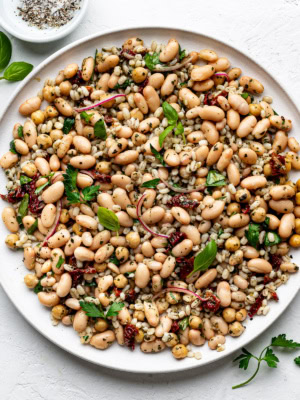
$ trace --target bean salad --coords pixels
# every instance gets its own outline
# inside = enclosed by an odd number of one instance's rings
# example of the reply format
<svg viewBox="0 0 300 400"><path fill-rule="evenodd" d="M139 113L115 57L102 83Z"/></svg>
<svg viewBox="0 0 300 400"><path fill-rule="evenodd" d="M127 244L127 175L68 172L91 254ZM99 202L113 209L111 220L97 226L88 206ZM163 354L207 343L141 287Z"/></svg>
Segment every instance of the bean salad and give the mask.
<svg viewBox="0 0 300 400"><path fill-rule="evenodd" d="M50 308L52 323L73 327L82 343L103 350L116 342L133 350L138 345L143 353L157 353L168 347L177 360L187 357L202 358L197 348L207 342L210 350L225 351L226 336L239 337L255 317L267 315L273 302L280 301L280 288L298 268L289 255L289 249L300 247L300 179L295 184L287 177L291 169L300 170L299 142L288 134L292 129L292 121L275 113L270 96L263 96L264 85L256 79L243 74L239 67L231 67L230 60L209 49L187 52L174 37L166 44L152 43L149 48L139 37L127 39L121 47L103 48L83 60L81 65L72 62L53 79L49 78L40 92L20 105L18 112L27 119L15 124L9 149L0 160L8 181L7 192L0 197L10 204L3 209L2 219L9 232L5 241L10 250L23 250L25 267L30 271L23 280L43 306Z"/></svg>

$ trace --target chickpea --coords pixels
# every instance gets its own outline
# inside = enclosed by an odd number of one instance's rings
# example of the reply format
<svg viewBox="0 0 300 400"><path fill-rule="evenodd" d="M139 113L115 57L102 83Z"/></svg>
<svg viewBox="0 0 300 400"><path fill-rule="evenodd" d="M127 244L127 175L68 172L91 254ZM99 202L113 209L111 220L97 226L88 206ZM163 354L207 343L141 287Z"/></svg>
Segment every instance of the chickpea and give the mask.
<svg viewBox="0 0 300 400"><path fill-rule="evenodd" d="M106 161L102 161L98 163L97 162L96 169L97 171L104 174L109 174L111 170L111 162Z"/></svg>
<svg viewBox="0 0 300 400"><path fill-rule="evenodd" d="M99 318L95 324L94 327L97 332L103 332L107 330L108 329L108 325L105 319L103 319Z"/></svg>
<svg viewBox="0 0 300 400"><path fill-rule="evenodd" d="M38 283L38 279L36 275L32 274L28 274L24 277L24 281L27 287L31 289L33 289Z"/></svg>
<svg viewBox="0 0 300 400"><path fill-rule="evenodd" d="M60 320L69 313L65 305L60 304L53 307L51 312L53 317L58 320Z"/></svg>
<svg viewBox="0 0 300 400"><path fill-rule="evenodd" d="M296 218L295 221L295 230L296 234L300 234L300 218Z"/></svg>
<svg viewBox="0 0 300 400"><path fill-rule="evenodd" d="M272 175L272 171L271 166L268 162L268 164L265 164L263 169L264 173L265 176L267 177Z"/></svg>
<svg viewBox="0 0 300 400"><path fill-rule="evenodd" d="M168 334L166 345L168 347L173 347L179 343L179 339L178 336L174 333L171 332L169 333Z"/></svg>
<svg viewBox="0 0 300 400"><path fill-rule="evenodd" d="M49 118L54 118L58 116L59 114L57 109L55 108L57 107L51 106L47 106L45 110L45 116Z"/></svg>
<svg viewBox="0 0 300 400"><path fill-rule="evenodd" d="M44 99L50 103L54 101L56 97L55 90L53 86L45 86L43 89L43 95Z"/></svg>
<svg viewBox="0 0 300 400"><path fill-rule="evenodd" d="M299 192L300 190L300 179L298 179L296 183L296 187Z"/></svg>
<svg viewBox="0 0 300 400"><path fill-rule="evenodd" d="M127 285L128 281L128 279L122 274L118 275L114 278L114 284L117 288L122 289Z"/></svg>
<svg viewBox="0 0 300 400"><path fill-rule="evenodd" d="M39 147L45 150L52 146L52 140L50 136L46 134L42 134L37 137L37 143Z"/></svg>
<svg viewBox="0 0 300 400"><path fill-rule="evenodd" d="M59 221L64 224L65 224L69 221L70 217L69 212L67 209L63 209L62 208L60 217Z"/></svg>
<svg viewBox="0 0 300 400"><path fill-rule="evenodd" d="M166 299L169 304L178 304L181 298L180 294L178 293L172 292L168 292L166 295Z"/></svg>
<svg viewBox="0 0 300 400"><path fill-rule="evenodd" d="M240 189L236 192L235 197L236 201L239 202L244 203L248 203L250 201L251 197L251 195L248 189Z"/></svg>
<svg viewBox="0 0 300 400"><path fill-rule="evenodd" d="M260 116L261 111L262 109L260 105L259 104L251 103L253 104L249 104L249 108L250 114L254 115L256 117ZM249 95L248 97L250 97Z"/></svg>
<svg viewBox="0 0 300 400"><path fill-rule="evenodd" d="M229 307L224 309L222 315L225 321L230 323L231 322L235 321L236 317L236 313L235 309Z"/></svg>
<svg viewBox="0 0 300 400"><path fill-rule="evenodd" d="M140 329L139 328L138 333L135 337L135 341L138 343L141 343L144 339L144 332Z"/></svg>
<svg viewBox="0 0 300 400"><path fill-rule="evenodd" d="M142 82L147 78L148 72L145 68L141 67L136 67L132 72L132 78L136 83L140 83Z"/></svg>
<svg viewBox="0 0 300 400"><path fill-rule="evenodd" d="M239 336L243 333L245 329L243 325L240 322L236 321L229 325L229 332L230 336L234 337L238 337Z"/></svg>
<svg viewBox="0 0 300 400"><path fill-rule="evenodd" d="M5 240L6 245L10 248L12 249L16 249L17 247L17 245L16 244L19 239L19 235L17 234L11 234L7 235L7 236Z"/></svg>
<svg viewBox="0 0 300 400"><path fill-rule="evenodd" d="M145 316L145 315L143 311L136 310L138 311L134 311L133 316L133 318L136 318L137 320L142 322L143 320L144 322Z"/></svg>
<svg viewBox="0 0 300 400"><path fill-rule="evenodd" d="M203 325L203 321L197 316L190 316L189 320L189 324L190 328L195 329L201 329Z"/></svg>
<svg viewBox="0 0 300 400"><path fill-rule="evenodd" d="M300 234L296 234L292 235L289 241L289 244L293 247L297 248L300 247Z"/></svg>
<svg viewBox="0 0 300 400"><path fill-rule="evenodd" d="M23 166L22 165L22 170L27 176L32 177L37 174L37 169L34 163L30 162L28 163Z"/></svg>
<svg viewBox="0 0 300 400"><path fill-rule="evenodd" d="M229 252L234 252L240 248L240 241L238 237L237 236L233 236L233 237L228 238L225 243L225 246L226 250L231 251Z"/></svg>
<svg viewBox="0 0 300 400"><path fill-rule="evenodd" d="M127 248L125 247L117 247L115 252L116 256L116 257L121 263L125 262L128 258L129 256L129 252Z"/></svg>
<svg viewBox="0 0 300 400"><path fill-rule="evenodd" d="M140 240L140 236L137 232L131 231L133 232L129 232L126 236L126 241L127 241L130 248L135 249L139 246L141 239Z"/></svg>
<svg viewBox="0 0 300 400"><path fill-rule="evenodd" d="M239 212L240 214L241 209L240 205L237 203L233 203L235 202L231 203L230 203L227 208L227 215L230 216L234 213L238 214Z"/></svg>
<svg viewBox="0 0 300 400"><path fill-rule="evenodd" d="M296 204L299 205L300 205L300 193L299 191L296 195L295 200L296 200Z"/></svg>
<svg viewBox="0 0 300 400"><path fill-rule="evenodd" d="M245 320L247 316L247 312L246 309L241 309L237 311L236 314L236 320L240 322L241 322Z"/></svg>
<svg viewBox="0 0 300 400"><path fill-rule="evenodd" d="M74 225L73 223L72 229L75 234L79 236L83 236L82 235L85 230L85 228L84 228L78 224L76 222Z"/></svg>
<svg viewBox="0 0 300 400"><path fill-rule="evenodd" d="M251 219L255 222L260 223L264 221L266 217L266 212L264 208L263 207L259 207L255 209L251 212Z"/></svg>
<svg viewBox="0 0 300 400"><path fill-rule="evenodd" d="M34 111L31 115L31 118L32 120L35 124L36 125L42 124L45 120L45 112L41 110L36 110L38 111Z"/></svg>
<svg viewBox="0 0 300 400"><path fill-rule="evenodd" d="M185 345L181 344L177 344L172 348L172 352L173 356L177 359L182 359L186 357L188 353L188 351Z"/></svg>

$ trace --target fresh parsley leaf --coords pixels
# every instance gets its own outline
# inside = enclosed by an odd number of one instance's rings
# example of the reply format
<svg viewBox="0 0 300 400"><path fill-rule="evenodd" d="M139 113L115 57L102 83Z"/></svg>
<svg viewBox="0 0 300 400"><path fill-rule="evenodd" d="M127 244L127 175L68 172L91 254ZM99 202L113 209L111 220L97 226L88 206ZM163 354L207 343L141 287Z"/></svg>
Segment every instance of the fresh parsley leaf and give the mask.
<svg viewBox="0 0 300 400"><path fill-rule="evenodd" d="M279 362L279 360L271 348L268 348L266 352L264 358L263 356L262 360L266 361L269 367L273 368L277 368L277 362Z"/></svg>
<svg viewBox="0 0 300 400"><path fill-rule="evenodd" d="M22 219L27 215L29 202L29 195L30 194L26 193L23 198L21 202L18 210L18 214L20 215Z"/></svg>
<svg viewBox="0 0 300 400"><path fill-rule="evenodd" d="M241 94L241 98L242 97L245 99L247 99L249 95L249 93L245 92Z"/></svg>
<svg viewBox="0 0 300 400"><path fill-rule="evenodd" d="M300 356L299 356L295 358L294 361L296 365L300 366Z"/></svg>
<svg viewBox="0 0 300 400"><path fill-rule="evenodd" d="M256 248L257 248L259 242L260 226L259 224L249 224L249 229L245 231L245 235L250 245Z"/></svg>
<svg viewBox="0 0 300 400"><path fill-rule="evenodd" d="M73 127L75 123L75 119L73 118L65 118L64 123L62 130L64 134L68 134L71 130Z"/></svg>
<svg viewBox="0 0 300 400"><path fill-rule="evenodd" d="M69 203L67 204L76 204L81 202L80 193L78 192L71 192L65 191L66 193L67 199Z"/></svg>
<svg viewBox="0 0 300 400"><path fill-rule="evenodd" d="M13 153L14 154L18 154L16 150L15 143L13 139L10 143L10 146L9 151Z"/></svg>
<svg viewBox="0 0 300 400"><path fill-rule="evenodd" d="M100 224L104 227L112 231L118 232L120 228L120 224L118 218L114 212L104 207L99 207L97 213Z"/></svg>
<svg viewBox="0 0 300 400"><path fill-rule="evenodd" d="M269 228L270 218L268 217L267 216L262 224L262 227L267 230Z"/></svg>
<svg viewBox="0 0 300 400"><path fill-rule="evenodd" d="M279 115L273 108L274 115L278 116Z"/></svg>
<svg viewBox="0 0 300 400"><path fill-rule="evenodd" d="M183 50L182 51L181 46L179 46L179 60L182 61L186 56L186 51L185 49Z"/></svg>
<svg viewBox="0 0 300 400"><path fill-rule="evenodd" d="M157 179L153 179L145 182L140 186L143 188L157 188L155 187L159 184L160 180L159 178L155 178Z"/></svg>
<svg viewBox="0 0 300 400"><path fill-rule="evenodd" d="M93 318L105 318L105 316L102 308L101 305L98 306L93 303L89 303L84 301L80 301L80 305L83 311L85 311L86 315Z"/></svg>
<svg viewBox="0 0 300 400"><path fill-rule="evenodd" d="M130 79L126 79L124 83L122 84L116 84L114 88L115 90L118 89L126 89L127 87L131 85L132 81Z"/></svg>
<svg viewBox="0 0 300 400"><path fill-rule="evenodd" d="M115 316L117 316L119 311L121 311L125 305L124 303L114 302L110 307L107 312L106 315L106 317Z"/></svg>
<svg viewBox="0 0 300 400"><path fill-rule="evenodd" d="M23 132L23 126L20 125L18 128L17 133L18 131L18 136L19 138L23 138L24 137Z"/></svg>
<svg viewBox="0 0 300 400"><path fill-rule="evenodd" d="M84 202L93 201L96 195L99 191L100 187L98 184L97 186L93 186L87 187L82 190L82 194Z"/></svg>
<svg viewBox="0 0 300 400"><path fill-rule="evenodd" d="M77 188L76 182L77 180L78 170L73 167L74 166L68 165L66 172L63 175L64 179L65 193L69 204L75 204L80 202L80 195Z"/></svg>
<svg viewBox="0 0 300 400"><path fill-rule="evenodd" d="M94 133L95 137L99 138L103 140L105 140L107 137L106 129L105 125L104 120L100 119L101 120L98 120L94 126Z"/></svg>
<svg viewBox="0 0 300 400"><path fill-rule="evenodd" d="M198 271L204 271L208 269L215 259L217 252L217 245L215 241L211 240L201 252L195 257L194 262L194 268L192 272L188 275L188 277L192 275L194 273Z"/></svg>
<svg viewBox="0 0 300 400"><path fill-rule="evenodd" d="M226 178L220 173L214 170L210 170L208 173L206 181L206 186L209 187L213 187L222 186L226 185Z"/></svg>
<svg viewBox="0 0 300 400"><path fill-rule="evenodd" d="M180 321L178 325L179 325L180 329L184 331L189 325L189 319L190 318L186 317L184 318Z"/></svg>
<svg viewBox="0 0 300 400"><path fill-rule="evenodd" d="M264 240L264 245L267 246L271 246L276 245L280 243L281 243L281 239L279 235L274 231L269 231L268 233L267 231Z"/></svg>
<svg viewBox="0 0 300 400"><path fill-rule="evenodd" d="M217 235L218 235L218 239L224 232L225 231L221 228L220 228Z"/></svg>
<svg viewBox="0 0 300 400"><path fill-rule="evenodd" d="M59 269L65 261L65 259L61 256L59 256L59 259L56 265L56 268Z"/></svg>
<svg viewBox="0 0 300 400"><path fill-rule="evenodd" d="M32 181L32 179L24 175L21 175L20 178L20 184L23 185L28 183Z"/></svg>
<svg viewBox="0 0 300 400"><path fill-rule="evenodd" d="M300 343L295 342L292 340L290 340L286 339L286 334L281 334L277 337L272 338L271 345L272 346L276 347L295 348L300 348Z"/></svg>
<svg viewBox="0 0 300 400"><path fill-rule="evenodd" d="M168 134L172 132L172 131L175 127L175 125L169 125L161 134L160 132L159 139L159 144L161 148L163 145L163 143L165 139L168 135Z"/></svg>
<svg viewBox="0 0 300 400"><path fill-rule="evenodd" d="M166 101L164 101L162 105L163 110L164 114L168 121L169 125L175 125L178 120L178 114L176 110Z"/></svg>
<svg viewBox="0 0 300 400"><path fill-rule="evenodd" d="M254 356L247 350L248 349L242 348L243 354L240 355L233 360L233 362L238 361L239 361L239 368L246 370L248 367L250 359Z"/></svg>
<svg viewBox="0 0 300 400"><path fill-rule="evenodd" d="M109 263L112 263L116 265L117 266L121 265L120 264L120 260L118 260L115 254L115 252L109 259Z"/></svg>
<svg viewBox="0 0 300 400"><path fill-rule="evenodd" d="M152 55L149 53L146 54L144 58L145 63L147 67L148 67L150 71L153 71L155 68L157 64L162 64L159 59L159 54L155 52Z"/></svg>
<svg viewBox="0 0 300 400"><path fill-rule="evenodd" d="M37 284L34 288L34 293L38 294L38 293L43 291L43 286L41 285L41 281L39 280Z"/></svg>
<svg viewBox="0 0 300 400"><path fill-rule="evenodd" d="M89 123L92 118L94 114L94 113L89 114L85 111L81 112L80 115L81 119L82 119L87 123Z"/></svg>
<svg viewBox="0 0 300 400"><path fill-rule="evenodd" d="M27 229L27 233L30 235L32 235L34 233L38 226L38 220L36 219L34 223Z"/></svg>
<svg viewBox="0 0 300 400"><path fill-rule="evenodd" d="M38 194L43 191L43 189L49 185L50 184L50 180L49 179L46 183L40 186L35 190L35 194Z"/></svg>
<svg viewBox="0 0 300 400"><path fill-rule="evenodd" d="M155 157L158 161L159 160L162 165L165 166L165 163L163 157L152 145L153 144L150 144L150 148L152 153Z"/></svg>

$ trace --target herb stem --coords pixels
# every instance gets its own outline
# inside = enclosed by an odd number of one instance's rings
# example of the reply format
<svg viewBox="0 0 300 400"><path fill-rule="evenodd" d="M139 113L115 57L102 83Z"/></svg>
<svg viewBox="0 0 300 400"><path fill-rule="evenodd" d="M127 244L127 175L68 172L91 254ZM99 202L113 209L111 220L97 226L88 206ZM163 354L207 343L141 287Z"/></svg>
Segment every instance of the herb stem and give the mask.
<svg viewBox="0 0 300 400"><path fill-rule="evenodd" d="M242 387L246 385L254 379L258 372L260 368L260 366L261 360L258 360L258 363L256 371L254 373L249 379L242 383L238 385L233 386L232 389L236 389ZM257 357L253 357L256 358L257 360Z"/></svg>

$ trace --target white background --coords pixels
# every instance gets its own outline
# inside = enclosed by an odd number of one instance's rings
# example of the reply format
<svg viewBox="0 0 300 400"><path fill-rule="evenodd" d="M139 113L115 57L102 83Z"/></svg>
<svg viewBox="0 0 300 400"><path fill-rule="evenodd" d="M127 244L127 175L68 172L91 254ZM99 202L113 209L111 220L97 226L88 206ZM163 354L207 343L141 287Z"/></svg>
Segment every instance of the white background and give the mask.
<svg viewBox="0 0 300 400"><path fill-rule="evenodd" d="M231 399L234 395L239 399L265 399L280 400L287 396L292 400L300 397L299 373L300 369L292 361L297 353L278 352L280 360L278 369L272 370L264 366L255 380L248 386L233 392L230 387L245 380L253 368L246 372L238 369L232 362L233 356L226 357L222 362L193 370L169 375L135 375L118 372L95 366L80 360L56 347L41 336L19 315L0 287L0 400L41 400L45 399L66 400L124 400L150 400L154 399L183 400ZM165 25L194 30L220 39L246 52L278 78L292 96L299 108L300 79L299 75L300 53L300 0L212 0L208 1L198 0L113 0L109 1L89 0L90 4L85 19L79 28L68 37L58 42L40 45L25 43L12 38L13 46L13 61L26 61L36 65L57 50L77 39L98 31L115 28L141 26ZM270 341L271 337L282 332L300 342L300 294L282 316L283 317L247 348L257 354ZM0 81L0 103L2 106L17 85ZM0 268L5 268L5 260L1 260Z"/></svg>

